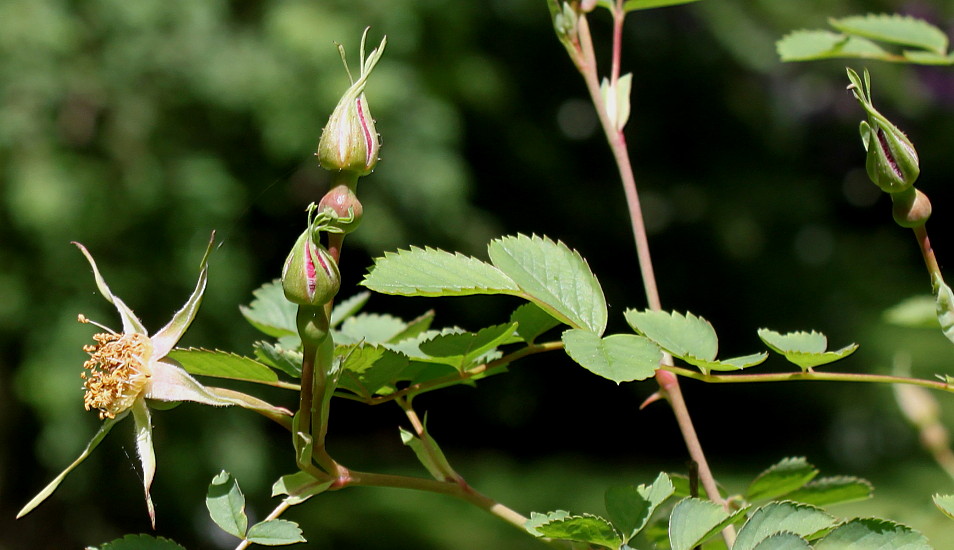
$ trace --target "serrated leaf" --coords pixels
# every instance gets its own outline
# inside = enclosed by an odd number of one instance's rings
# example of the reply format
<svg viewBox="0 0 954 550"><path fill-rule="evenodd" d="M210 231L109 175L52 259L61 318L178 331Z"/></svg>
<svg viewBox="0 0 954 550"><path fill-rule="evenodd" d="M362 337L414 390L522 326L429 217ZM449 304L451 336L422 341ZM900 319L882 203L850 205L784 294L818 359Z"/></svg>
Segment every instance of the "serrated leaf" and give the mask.
<svg viewBox="0 0 954 550"><path fill-rule="evenodd" d="M527 303L520 306L511 314L510 321L518 324L517 333L526 343L531 343L539 336L549 330L559 325L560 321L555 318L535 304L531 303Z"/></svg>
<svg viewBox="0 0 954 550"><path fill-rule="evenodd" d="M250 527L248 531L247 540L253 543L266 546L275 546L306 542L297 523L291 521L280 519L272 519L260 522Z"/></svg>
<svg viewBox="0 0 954 550"><path fill-rule="evenodd" d="M932 52L917 50L905 50L901 53L908 62L923 65L934 65L945 66L954 64L954 58L950 55L939 54Z"/></svg>
<svg viewBox="0 0 954 550"><path fill-rule="evenodd" d="M755 511L741 529L732 550L754 550L758 544L770 536L785 532L795 534L804 539L812 539L829 530L836 524L837 520L820 509L809 505L786 501L769 503Z"/></svg>
<svg viewBox="0 0 954 550"><path fill-rule="evenodd" d="M932 499L937 508L949 518L954 519L954 495L948 495L934 494Z"/></svg>
<svg viewBox="0 0 954 550"><path fill-rule="evenodd" d="M301 369L303 354L301 351L287 349L280 345L262 341L258 341L253 344L253 352L258 360L267 365L273 368L281 371L296 379L301 377Z"/></svg>
<svg viewBox="0 0 954 550"><path fill-rule="evenodd" d="M766 360L768 355L764 352L722 360L704 360L688 355L678 357L687 363L697 367L704 374L708 375L710 371L732 371L739 370L760 364Z"/></svg>
<svg viewBox="0 0 954 550"><path fill-rule="evenodd" d="M367 302L370 296L370 292L364 291L336 303L332 311L330 319L330 326L335 327L348 318L358 313L364 306Z"/></svg>
<svg viewBox="0 0 954 550"><path fill-rule="evenodd" d="M678 5L696 2L697 0L626 0L623 7L626 12Z"/></svg>
<svg viewBox="0 0 954 550"><path fill-rule="evenodd" d="M407 329L407 323L401 319L387 314L363 313L348 318L341 325L335 335L335 343L340 344L355 344L359 343L380 344L387 343Z"/></svg>
<svg viewBox="0 0 954 550"><path fill-rule="evenodd" d="M276 373L270 368L264 364L247 357L241 356L230 352L192 348L184 349L178 348L171 351L167 357L176 361L190 374L247 381L264 382L273 382L278 380Z"/></svg>
<svg viewBox="0 0 954 550"><path fill-rule="evenodd" d="M610 548L617 549L623 542L610 523L601 517L587 514L580 516L570 515L564 511L556 511L545 515L533 513L526 524L527 530L538 536L543 536L556 539L587 543Z"/></svg>
<svg viewBox="0 0 954 550"><path fill-rule="evenodd" d="M363 345L364 346L338 346L336 353L344 358L342 364L342 373L339 382L339 386L365 397L369 397L386 385L396 380L399 375L409 365L409 358L403 355L383 347Z"/></svg>
<svg viewBox="0 0 954 550"><path fill-rule="evenodd" d="M870 499L874 490L870 482L861 478L846 476L834 476L816 479L795 490L784 495L786 499L792 500L817 506L825 506Z"/></svg>
<svg viewBox="0 0 954 550"><path fill-rule="evenodd" d="M786 35L776 43L776 48L781 60L786 62L814 60L832 58L858 58L881 59L886 60L892 58L891 54L873 42L864 38L852 36L821 30L799 30Z"/></svg>
<svg viewBox="0 0 954 550"><path fill-rule="evenodd" d="M90 547L86 550L185 550L185 548L171 540L161 537L155 537L144 534L131 534L96 547Z"/></svg>
<svg viewBox="0 0 954 550"><path fill-rule="evenodd" d="M729 515L722 506L711 501L694 498L686 498L676 504L670 517L669 537L672 550L691 550L719 532L727 526L741 518L749 507L743 508Z"/></svg>
<svg viewBox="0 0 954 550"><path fill-rule="evenodd" d="M591 372L620 384L627 381L642 380L653 376L662 358L662 352L653 342L642 336L623 334L617 334L602 338L595 333L579 329L567 329L562 336L565 352L576 362Z"/></svg>
<svg viewBox="0 0 954 550"><path fill-rule="evenodd" d="M515 283L525 297L552 315L574 328L586 329L601 335L605 329L608 315L604 294L598 281L583 258L560 241L555 242L545 237L518 235L496 239L489 244L488 251L492 263Z"/></svg>
<svg viewBox="0 0 954 550"><path fill-rule="evenodd" d="M475 333L465 332L453 334L440 335L421 343L419 349L432 360L453 366L458 370L462 371L486 359L485 355L504 343L516 332L516 324L502 324L484 328Z"/></svg>
<svg viewBox="0 0 954 550"><path fill-rule="evenodd" d="M271 496L287 495L285 501L292 505L300 504L316 494L320 494L329 488L335 479L319 480L305 472L300 471L295 473L282 476L280 479L273 484L272 489Z"/></svg>
<svg viewBox="0 0 954 550"><path fill-rule="evenodd" d="M937 319L943 333L950 341L954 342L954 293L944 281L940 274L934 274L934 286L936 303L935 308Z"/></svg>
<svg viewBox="0 0 954 550"><path fill-rule="evenodd" d="M758 336L770 349L782 355L789 361L797 365L805 371L817 366L830 363L845 358L859 348L857 344L851 344L836 351L827 351L828 341L824 334L814 331L808 332L800 331L783 334L764 328L758 330Z"/></svg>
<svg viewBox="0 0 954 550"><path fill-rule="evenodd" d="M711 361L716 358L718 351L718 340L715 330L709 322L690 313L684 315L678 312L628 309L624 313L625 319L634 330L648 338L673 355L679 357L688 356L705 361Z"/></svg>
<svg viewBox="0 0 954 550"><path fill-rule="evenodd" d="M829 20L830 24L843 33L856 35L872 39L905 46L912 46L935 52L943 55L947 51L948 41L946 34L936 27L923 20L897 14L868 14L859 16L852 16Z"/></svg>
<svg viewBox="0 0 954 550"><path fill-rule="evenodd" d="M674 487L668 475L661 473L651 485L627 486L614 487L607 490L604 496L604 500L607 513L613 525L622 536L626 543L641 531L646 525L658 506L672 495L674 491Z"/></svg>
<svg viewBox="0 0 954 550"><path fill-rule="evenodd" d="M386 294L409 296L461 296L477 294L513 294L519 290L515 283L495 267L475 258L434 249L413 247L409 250L400 250L396 253L385 253L384 257L377 258L373 267L361 283L369 289Z"/></svg>
<svg viewBox="0 0 954 550"><path fill-rule="evenodd" d="M808 542L794 534L790 533L779 533L763 540L752 550L811 550L811 546Z"/></svg>
<svg viewBox="0 0 954 550"><path fill-rule="evenodd" d="M206 505L209 511L211 519L222 529L228 533L240 539L244 538L248 527L248 521L245 511L245 498L240 489L236 480L227 472L223 470L214 477L208 489L206 499Z"/></svg>
<svg viewBox="0 0 954 550"><path fill-rule="evenodd" d="M427 431L425 417L423 433L420 437L409 431L399 427L402 443L410 448L421 463L434 479L441 481L453 481L457 478L456 474L440 448Z"/></svg>
<svg viewBox="0 0 954 550"><path fill-rule="evenodd" d="M239 308L242 314L250 324L258 330L272 337L278 337L297 334L296 322L297 306L285 299L280 279L275 279L253 291L254 300L247 306L240 306Z"/></svg>
<svg viewBox="0 0 954 550"><path fill-rule="evenodd" d="M873 518L857 518L849 521L833 530L829 535L814 545L816 550L933 550L927 540L923 535L909 527L890 521Z"/></svg>
<svg viewBox="0 0 954 550"><path fill-rule="evenodd" d="M785 495L802 487L817 476L818 470L806 461L804 457L791 457L782 460L759 474L748 487L745 494L747 501L755 501L765 499L770 499Z"/></svg>
<svg viewBox="0 0 954 550"><path fill-rule="evenodd" d="M405 328L390 338L387 343L395 343L414 338L430 329L430 327L434 319L435 311L431 310L406 323Z"/></svg>

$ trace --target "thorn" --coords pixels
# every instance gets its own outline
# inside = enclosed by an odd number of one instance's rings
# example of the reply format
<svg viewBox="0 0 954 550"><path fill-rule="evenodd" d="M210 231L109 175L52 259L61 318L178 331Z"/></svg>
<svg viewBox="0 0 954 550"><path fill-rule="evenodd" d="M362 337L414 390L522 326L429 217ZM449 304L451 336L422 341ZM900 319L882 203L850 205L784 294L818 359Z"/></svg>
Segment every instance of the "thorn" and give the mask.
<svg viewBox="0 0 954 550"><path fill-rule="evenodd" d="M639 408L641 410L645 409L647 406L657 401L664 399L662 393L657 391L650 395L647 399L643 401Z"/></svg>

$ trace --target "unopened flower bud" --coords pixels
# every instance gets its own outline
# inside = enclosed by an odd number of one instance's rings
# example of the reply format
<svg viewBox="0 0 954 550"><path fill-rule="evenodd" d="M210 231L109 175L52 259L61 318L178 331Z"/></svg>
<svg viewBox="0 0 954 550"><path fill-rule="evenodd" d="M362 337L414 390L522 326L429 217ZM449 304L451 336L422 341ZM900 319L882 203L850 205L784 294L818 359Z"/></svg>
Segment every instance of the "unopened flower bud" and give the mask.
<svg viewBox="0 0 954 550"><path fill-rule="evenodd" d="M313 230L310 226L300 236L286 259L282 275L282 284L285 298L296 304L314 306L325 304L336 295L340 287L340 274L336 263L327 250L313 239Z"/></svg>
<svg viewBox="0 0 954 550"><path fill-rule="evenodd" d="M351 187L344 185L337 185L327 192L322 198L318 205L319 212L332 211L334 219L330 224L341 233L350 233L358 227L363 214L363 207Z"/></svg>
<svg viewBox="0 0 954 550"><path fill-rule="evenodd" d="M866 169L870 179L881 189L889 193L897 193L909 189L914 183L919 175L919 159L913 144L904 133L872 106L869 74L865 70L863 82L855 71L848 69L848 76L852 83L849 87L855 97L868 114L868 119L860 123L860 130L863 143L867 152Z"/></svg>
<svg viewBox="0 0 954 550"><path fill-rule="evenodd" d="M386 38L382 40L381 45L364 58L364 50L367 28L361 40L361 52L362 60L359 78L345 91L323 130L316 155L322 167L329 170L348 171L363 175L369 174L377 163L380 144L364 91L369 76L383 52L386 42ZM343 47L339 45L339 51L350 77Z"/></svg>
<svg viewBox="0 0 954 550"><path fill-rule="evenodd" d="M914 228L923 225L929 218L932 212L932 206L927 196L921 191L912 187L907 190L899 193L894 193L891 195L893 203L892 212L895 222L902 227L909 228Z"/></svg>

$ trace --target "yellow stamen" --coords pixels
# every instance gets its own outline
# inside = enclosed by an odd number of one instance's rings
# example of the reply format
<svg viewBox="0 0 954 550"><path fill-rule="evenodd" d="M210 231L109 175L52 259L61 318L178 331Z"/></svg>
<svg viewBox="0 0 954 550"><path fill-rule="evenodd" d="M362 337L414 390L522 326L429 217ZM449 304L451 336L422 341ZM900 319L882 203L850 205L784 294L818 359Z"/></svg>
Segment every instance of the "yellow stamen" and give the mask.
<svg viewBox="0 0 954 550"><path fill-rule="evenodd" d="M128 334L100 333L93 336L96 345L87 345L82 348L91 356L83 365L89 372L82 373L85 391L84 403L86 410L98 409L100 418L112 418L129 408L142 391L151 374L149 363L152 353L152 343L146 335L133 333Z"/></svg>

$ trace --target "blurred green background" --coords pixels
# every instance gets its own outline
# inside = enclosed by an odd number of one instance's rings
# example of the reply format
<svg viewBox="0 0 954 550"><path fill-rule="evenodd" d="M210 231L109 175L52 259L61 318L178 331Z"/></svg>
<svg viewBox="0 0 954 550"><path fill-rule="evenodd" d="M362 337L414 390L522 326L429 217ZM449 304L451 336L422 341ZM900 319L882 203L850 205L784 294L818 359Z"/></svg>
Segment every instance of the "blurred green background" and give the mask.
<svg viewBox="0 0 954 550"><path fill-rule="evenodd" d="M365 221L349 241L341 264L347 296L377 254L408 245L444 247L483 257L487 240L511 232L545 234L581 251L600 278L611 306L611 330L626 331L621 312L645 305L620 187L579 78L553 34L544 0L309 0L140 0L2 0L0 4L0 341L0 548L78 548L148 529L130 424L124 421L43 507L15 522L15 511L77 455L97 428L97 415L83 411L80 373L91 331L75 321L77 312L109 325L119 325L112 308L96 293L89 267L69 241L85 243L113 288L153 330L163 325L190 293L203 245L214 228L224 244L212 257L210 286L200 315L182 344L247 352L255 335L237 311L259 284L278 276L286 252L303 226L305 205L321 197L329 181L312 157L322 126L348 83L333 42L344 43L355 66L361 29L372 26L369 44L388 36L388 48L366 91L383 143L379 168L360 185ZM725 357L761 350L756 328L823 330L835 347L858 341L862 349L837 369L886 373L900 352L920 376L951 372L954 350L938 331L895 328L883 322L882 310L929 287L914 240L890 221L890 203L866 180L857 126L861 111L847 92L843 61L782 65L773 42L794 28L823 28L827 17L875 11L912 13L951 31L954 11L948 1L706 0L694 5L636 13L626 27L623 69L635 73L629 137L665 307L702 314L718 329ZM659 470L684 471L687 457L670 412L660 404L638 412L653 383L615 386L552 354L523 362L473 388L453 388L415 401L453 463L475 487L524 513L557 509L602 513L602 491L611 484L649 482ZM836 512L876 514L908 522L942 542L954 529L929 503L932 492L954 492L950 480L930 462L895 407L889 388L840 384L713 386L687 381L684 389L715 470L731 491L784 455L806 455L827 474L867 475L879 488L874 501ZM154 416L159 469L153 490L160 533L194 549L235 546L208 521L203 499L208 482L221 468L234 472L244 487L253 519L270 512L269 484L294 469L288 437L251 413L186 405ZM315 548L536 548L537 542L475 509L443 497L384 489L357 489L321 496L290 512ZM935 214L929 225L942 269L953 254L948 178L954 171L948 140L954 133L954 72L950 69L871 65L875 104L910 134L922 157L921 188L932 198ZM398 438L399 409L334 403L330 450L355 468L424 474ZM410 317L436 307L439 323L474 329L504 320L517 303L506 299L426 300L374 296L368 308ZM592 17L605 64L609 18ZM788 369L777 357L759 369ZM292 395L263 392L288 405Z"/></svg>

